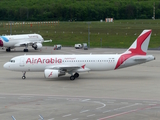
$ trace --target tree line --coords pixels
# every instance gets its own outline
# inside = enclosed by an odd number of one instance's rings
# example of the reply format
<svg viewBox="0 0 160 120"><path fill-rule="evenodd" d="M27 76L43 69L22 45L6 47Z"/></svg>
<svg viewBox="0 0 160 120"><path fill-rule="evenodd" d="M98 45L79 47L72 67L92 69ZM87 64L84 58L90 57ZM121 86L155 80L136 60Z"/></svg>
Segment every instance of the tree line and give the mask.
<svg viewBox="0 0 160 120"><path fill-rule="evenodd" d="M5 20L10 21L53 21L57 20L64 21L95 21L107 18L122 19L150 19L153 17L154 11L154 5L155 7L155 18L158 19L160 18L160 1L154 0L0 0L0 19L1 21Z"/></svg>

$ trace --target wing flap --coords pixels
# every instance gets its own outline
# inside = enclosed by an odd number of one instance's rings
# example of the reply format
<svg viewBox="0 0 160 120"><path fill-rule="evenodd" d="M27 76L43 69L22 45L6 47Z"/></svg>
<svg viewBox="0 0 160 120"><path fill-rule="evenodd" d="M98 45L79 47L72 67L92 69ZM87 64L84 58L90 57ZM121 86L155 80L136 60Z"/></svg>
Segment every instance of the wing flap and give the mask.
<svg viewBox="0 0 160 120"><path fill-rule="evenodd" d="M90 69L85 67L85 65L81 66L77 65L59 65L55 66L49 66L45 68L48 69L61 70L67 72L83 72L90 71Z"/></svg>
<svg viewBox="0 0 160 120"><path fill-rule="evenodd" d="M59 70L68 71L72 71L82 68L80 66L74 65L60 65L56 66L49 66L45 68L49 69L47 68L52 69Z"/></svg>
<svg viewBox="0 0 160 120"><path fill-rule="evenodd" d="M27 44L30 45L34 44L36 42L22 42L15 44L14 47L26 46Z"/></svg>

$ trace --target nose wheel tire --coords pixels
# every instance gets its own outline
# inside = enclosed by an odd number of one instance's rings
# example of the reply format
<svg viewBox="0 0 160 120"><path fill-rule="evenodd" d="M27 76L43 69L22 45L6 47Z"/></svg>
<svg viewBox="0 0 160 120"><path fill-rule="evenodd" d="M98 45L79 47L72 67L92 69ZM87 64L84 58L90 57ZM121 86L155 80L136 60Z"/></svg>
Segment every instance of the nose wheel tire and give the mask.
<svg viewBox="0 0 160 120"><path fill-rule="evenodd" d="M22 76L22 79L26 79L26 77L24 76Z"/></svg>
<svg viewBox="0 0 160 120"><path fill-rule="evenodd" d="M22 79L26 79L26 75L25 77L26 72L23 72L23 74Z"/></svg>
<svg viewBox="0 0 160 120"><path fill-rule="evenodd" d="M70 75L70 80L75 80L75 76L73 74L71 77Z"/></svg>

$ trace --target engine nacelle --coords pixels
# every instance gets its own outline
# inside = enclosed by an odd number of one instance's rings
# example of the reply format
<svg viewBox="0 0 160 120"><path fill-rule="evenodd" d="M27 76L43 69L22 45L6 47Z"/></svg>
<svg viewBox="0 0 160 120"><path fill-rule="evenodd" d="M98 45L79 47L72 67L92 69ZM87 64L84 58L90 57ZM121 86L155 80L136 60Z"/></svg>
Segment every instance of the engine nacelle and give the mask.
<svg viewBox="0 0 160 120"><path fill-rule="evenodd" d="M50 69L45 69L44 74L45 77L48 78L56 78L60 76L65 75L65 71L56 70Z"/></svg>
<svg viewBox="0 0 160 120"><path fill-rule="evenodd" d="M40 49L42 48L42 44L40 43L35 43L37 44L33 44L32 46L35 50Z"/></svg>

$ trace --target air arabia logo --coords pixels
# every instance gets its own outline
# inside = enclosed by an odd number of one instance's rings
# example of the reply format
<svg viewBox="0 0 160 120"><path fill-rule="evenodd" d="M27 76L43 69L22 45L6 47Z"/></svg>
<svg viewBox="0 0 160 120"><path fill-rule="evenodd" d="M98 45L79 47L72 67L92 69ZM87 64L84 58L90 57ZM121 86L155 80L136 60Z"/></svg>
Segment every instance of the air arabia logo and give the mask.
<svg viewBox="0 0 160 120"><path fill-rule="evenodd" d="M48 77L48 78L52 76L52 72L51 72Z"/></svg>
<svg viewBox="0 0 160 120"><path fill-rule="evenodd" d="M45 59L40 58L34 59L36 58L28 58L26 62L26 64L30 64L28 63L33 64L37 64L41 63L42 64L47 64L45 63L50 64L48 63L54 64L58 63L58 64L62 63L62 59L54 58L45 58L47 59L43 58Z"/></svg>
<svg viewBox="0 0 160 120"><path fill-rule="evenodd" d="M82 69L85 69L85 65L84 65L80 67L84 68Z"/></svg>

